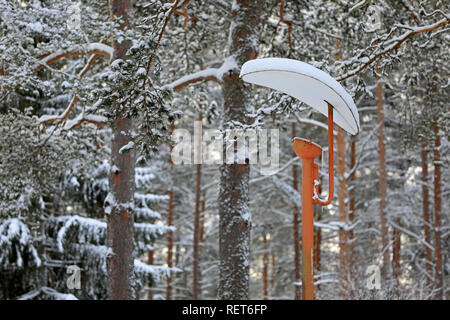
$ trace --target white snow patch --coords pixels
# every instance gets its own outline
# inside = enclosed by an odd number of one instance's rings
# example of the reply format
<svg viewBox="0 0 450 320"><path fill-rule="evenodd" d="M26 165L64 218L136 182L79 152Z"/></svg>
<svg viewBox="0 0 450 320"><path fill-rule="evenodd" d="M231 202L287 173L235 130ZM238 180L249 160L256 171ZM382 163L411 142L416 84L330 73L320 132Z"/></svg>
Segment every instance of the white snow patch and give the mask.
<svg viewBox="0 0 450 320"><path fill-rule="evenodd" d="M134 146L134 142L132 141L129 142L125 145L120 148L119 153L120 154L122 155L123 154L131 150Z"/></svg>
<svg viewBox="0 0 450 320"><path fill-rule="evenodd" d="M109 192L106 197L104 203L104 210L105 214L109 215L111 214L113 209L117 204L116 205L116 200L113 194L114 193Z"/></svg>

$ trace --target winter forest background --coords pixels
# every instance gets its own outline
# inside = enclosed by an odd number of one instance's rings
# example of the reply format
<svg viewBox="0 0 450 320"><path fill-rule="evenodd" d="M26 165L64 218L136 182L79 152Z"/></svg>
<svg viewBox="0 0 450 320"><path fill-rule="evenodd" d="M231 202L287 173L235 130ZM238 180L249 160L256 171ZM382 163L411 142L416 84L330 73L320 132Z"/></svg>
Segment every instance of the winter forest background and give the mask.
<svg viewBox="0 0 450 320"><path fill-rule="evenodd" d="M449 38L450 1L433 0L312 1L256 0L94 0L0 0L0 299L299 299L301 290L301 162L292 151L292 136L309 138L322 146L327 147L326 118L289 96L244 83L239 77L241 65L252 58L281 57L304 61L334 76L354 98L361 120L361 132L354 137L335 127L335 200L327 207L316 206L314 268L316 299L448 299L450 295L449 137ZM171 161L171 132L178 127L193 132L195 119L203 121L204 128L278 128L280 132L280 172L266 177L248 164L201 165L174 165ZM367 282L371 265L381 269L381 288L368 289ZM80 289L69 286L72 265L81 269ZM322 190L328 190L326 164L320 170ZM327 163L326 149L322 161Z"/></svg>

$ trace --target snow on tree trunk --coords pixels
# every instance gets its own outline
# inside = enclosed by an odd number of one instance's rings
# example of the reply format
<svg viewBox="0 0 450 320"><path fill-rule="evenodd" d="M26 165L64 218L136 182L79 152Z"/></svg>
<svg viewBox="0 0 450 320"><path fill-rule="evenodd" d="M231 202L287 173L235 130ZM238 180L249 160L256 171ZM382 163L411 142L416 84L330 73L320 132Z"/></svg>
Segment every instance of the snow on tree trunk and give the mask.
<svg viewBox="0 0 450 320"><path fill-rule="evenodd" d="M248 184L250 167L246 164L235 164L222 164L219 195L220 235L220 277L218 294L219 298L224 300L235 299L239 300L248 299L249 279L249 250L251 219L249 208L249 195ZM229 34L228 54L240 67L244 62L257 58L257 49L258 37L257 28L260 17L263 0L255 1L235 0L232 7L232 19ZM250 98L250 85L244 83L239 77L239 69L235 65L222 75L222 93L224 100L224 109L222 121L223 129L231 128L236 123L248 124L250 120L247 115L252 109L249 104Z"/></svg>
<svg viewBox="0 0 450 320"><path fill-rule="evenodd" d="M133 207L135 184L135 153L133 148L121 154L120 149L132 142L130 137L133 126L132 120L118 114L112 125L111 160L111 166L119 170L111 170L109 179L110 191L109 200L113 202L106 205L112 209L107 216L107 236L108 252L107 257L109 298L113 300L126 300L136 298L133 287L134 275L134 265L133 250L134 244L133 237L134 211ZM111 17L121 17L123 21L122 28L129 27L131 23L133 6L133 0L109 0ZM126 58L126 53L131 44L129 41L118 41L114 40L113 45L114 51L113 60ZM112 108L120 108L116 104Z"/></svg>

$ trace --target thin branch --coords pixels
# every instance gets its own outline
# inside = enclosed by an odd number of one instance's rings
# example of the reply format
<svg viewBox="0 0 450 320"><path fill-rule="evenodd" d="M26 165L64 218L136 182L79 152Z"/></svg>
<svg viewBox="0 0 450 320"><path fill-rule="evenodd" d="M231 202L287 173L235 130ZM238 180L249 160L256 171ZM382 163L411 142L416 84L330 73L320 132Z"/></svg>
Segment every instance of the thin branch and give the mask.
<svg viewBox="0 0 450 320"><path fill-rule="evenodd" d="M75 93L68 106L62 114L58 115L44 115L39 118L39 123L44 125L45 129L45 123L54 122L58 123L65 124L70 114L79 99ZM85 75L92 66L95 60L99 57L99 53L92 54L84 68L79 72L78 77L80 80ZM81 118L79 122L80 124L84 122L89 122L101 125L106 121L102 122L94 121L93 119L89 120L85 118ZM78 127L79 125L70 127L73 128Z"/></svg>
<svg viewBox="0 0 450 320"><path fill-rule="evenodd" d="M294 117L295 117L298 123L302 124L306 124L318 127L319 128L326 130L328 130L328 126L327 125L323 123L312 119L302 118L298 116L298 115L294 113ZM337 135L337 131L333 130L333 135Z"/></svg>
<svg viewBox="0 0 450 320"><path fill-rule="evenodd" d="M406 32L402 35L393 40L388 41L383 44L390 44L389 46L371 58L365 63L361 66L350 72L345 74L336 80L342 81L354 76L376 61L384 55L390 53L398 48L407 40L418 34L431 32L443 26L447 25L450 21L448 18L445 18L431 25L426 26L422 27L418 27Z"/></svg>
<svg viewBox="0 0 450 320"><path fill-rule="evenodd" d="M40 70L46 66L51 64L63 58L74 56L81 56L87 53L100 56L100 55L105 56L111 59L113 52L113 48L109 46L102 43L90 43L85 48L77 46L63 51L59 51L48 55L40 59L37 65L33 67L33 71L36 72Z"/></svg>
<svg viewBox="0 0 450 320"><path fill-rule="evenodd" d="M73 120L68 120L63 129L64 130L71 130L76 128L80 126L85 122L94 124L101 128L103 125L107 123L107 118L103 116L97 115L87 115L83 112Z"/></svg>
<svg viewBox="0 0 450 320"><path fill-rule="evenodd" d="M176 10L174 12L175 14L186 17L183 25L183 29L185 29L190 19L198 20L198 18L191 14L189 14L186 8L186 7L190 2L192 0L187 0L178 8L182 11Z"/></svg>
<svg viewBox="0 0 450 320"><path fill-rule="evenodd" d="M401 0L400 2L403 7L410 13L411 17L417 25L418 24L420 23L420 18L416 13L414 10L414 8L408 0Z"/></svg>
<svg viewBox="0 0 450 320"><path fill-rule="evenodd" d="M280 20L278 24L280 23L284 23L288 28L288 36L289 52L288 54L289 56L292 51L292 43L291 39L292 27L292 21L286 20L285 21L284 14L284 0L277 0L280 4L279 10Z"/></svg>
<svg viewBox="0 0 450 320"><path fill-rule="evenodd" d="M161 89L171 89L174 91L178 91L188 86L188 85L203 81L207 81L209 80L217 82L219 81L216 75L218 69L214 68L209 68L183 77L169 84L162 87Z"/></svg>
<svg viewBox="0 0 450 320"><path fill-rule="evenodd" d="M169 13L165 21L157 40L157 42L154 49L152 54L149 57L149 58L146 69L146 75L143 82L142 88L145 88L146 81L149 75L150 68L153 60L153 56L155 55L158 48L163 35L170 19L176 8L180 0L176 0ZM171 0L172 3L173 0Z"/></svg>
<svg viewBox="0 0 450 320"><path fill-rule="evenodd" d="M348 15L349 15L358 10L364 7L369 4L370 4L371 0L363 0L361 1L360 1L352 7L349 11Z"/></svg>
<svg viewBox="0 0 450 320"><path fill-rule="evenodd" d="M68 106L62 114L58 115L44 115L39 118L39 123L41 124L46 123L57 122L64 123L68 118L70 114L70 113L78 100L78 96L74 95L71 100Z"/></svg>

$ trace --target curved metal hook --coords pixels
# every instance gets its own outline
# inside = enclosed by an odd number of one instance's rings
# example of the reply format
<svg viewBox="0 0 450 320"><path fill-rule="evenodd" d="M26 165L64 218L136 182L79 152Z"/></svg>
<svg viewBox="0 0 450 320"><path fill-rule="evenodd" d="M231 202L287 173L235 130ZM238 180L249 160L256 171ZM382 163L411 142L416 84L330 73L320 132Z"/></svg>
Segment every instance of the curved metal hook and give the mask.
<svg viewBox="0 0 450 320"><path fill-rule="evenodd" d="M328 167L329 175L329 187L328 198L326 201L319 198L314 199L314 203L321 204L319 205L325 206L329 205L332 201L334 196L334 156L333 158L334 153L333 140L334 142L333 135L333 106L327 102L328 106L328 142L329 148L328 146L329 158L329 169Z"/></svg>

